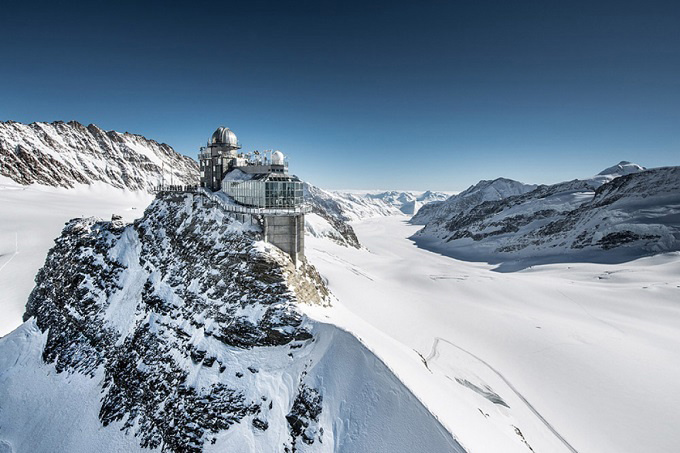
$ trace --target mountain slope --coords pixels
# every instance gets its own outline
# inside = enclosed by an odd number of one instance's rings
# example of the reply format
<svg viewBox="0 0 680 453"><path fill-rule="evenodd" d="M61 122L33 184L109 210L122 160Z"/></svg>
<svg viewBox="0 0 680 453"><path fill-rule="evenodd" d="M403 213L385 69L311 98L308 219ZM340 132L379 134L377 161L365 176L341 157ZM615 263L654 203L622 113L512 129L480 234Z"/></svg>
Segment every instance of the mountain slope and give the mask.
<svg viewBox="0 0 680 453"><path fill-rule="evenodd" d="M304 192L306 200L312 207L312 213L306 217L306 231L314 237L326 237L342 245L359 248L360 244L349 222L378 216L413 215L420 207L429 203L443 200L448 197L445 193L428 191L421 193L397 191L375 192L355 192L329 191L321 189L309 183L304 183Z"/></svg>
<svg viewBox="0 0 680 453"><path fill-rule="evenodd" d="M174 151L170 146L147 139L143 136L113 131L105 131L94 125L85 126L75 121L25 124L9 121L0 123L0 174L24 185L36 183L50 186L71 188L78 184L89 184L100 182L119 188L147 191L159 183L163 176L167 184L195 184L198 177L198 167L195 161Z"/></svg>
<svg viewBox="0 0 680 453"><path fill-rule="evenodd" d="M68 189L35 184L28 186L23 186L0 175L0 204L2 213L0 217L0 315L0 337L19 327L29 295L35 284L34 279L38 271L44 264L48 251L54 244L54 238L58 237L66 222L75 217L92 216L108 219L114 214L122 216L126 221L131 221L142 215L144 210L154 198L151 194L141 191L135 192L119 189L100 183Z"/></svg>
<svg viewBox="0 0 680 453"><path fill-rule="evenodd" d="M393 451L465 451L386 366L352 336L332 326L308 320L297 308L298 303L327 304L329 295L315 269L305 264L296 270L286 255L260 241L258 226L236 222L209 199L195 195L161 195L134 225L83 218L68 223L39 274L27 307L25 325L0 340L0 445L12 452L71 451L144 451L148 448L180 452L219 451L329 451L372 452L384 448Z"/></svg>
<svg viewBox="0 0 680 453"><path fill-rule="evenodd" d="M312 207L312 213L305 215L305 228L307 233L315 237L323 237L328 238L342 245L357 248L361 248L355 233L349 223L350 218L345 214L344 209L337 198L331 193L308 183L304 183L303 187L305 200Z"/></svg>
<svg viewBox="0 0 680 453"><path fill-rule="evenodd" d="M431 203L422 207L411 219L411 223L418 225L424 225L429 223L430 228L445 221L452 215L467 211L485 201L489 201L500 200L507 197L521 194L532 191L538 186L526 184L516 181L504 178L498 178L494 180L484 180L456 195L454 195L444 201Z"/></svg>
<svg viewBox="0 0 680 453"><path fill-rule="evenodd" d="M415 237L422 246L441 248L462 258L481 259L497 262L541 257L550 260L563 260L568 255L582 259L615 260L680 249L680 166L645 170L638 167L624 169L624 176L606 171L591 179L570 181L549 186L541 186L531 192L494 201L487 201L428 223Z"/></svg>

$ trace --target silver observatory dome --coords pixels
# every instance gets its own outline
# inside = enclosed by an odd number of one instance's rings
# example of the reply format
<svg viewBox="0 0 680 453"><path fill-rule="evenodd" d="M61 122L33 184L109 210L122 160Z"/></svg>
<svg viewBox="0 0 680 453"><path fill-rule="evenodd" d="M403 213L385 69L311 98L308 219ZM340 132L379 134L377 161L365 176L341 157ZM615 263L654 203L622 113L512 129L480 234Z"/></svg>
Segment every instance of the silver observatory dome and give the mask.
<svg viewBox="0 0 680 453"><path fill-rule="evenodd" d="M226 127L221 126L212 134L211 144L221 144L234 146L238 146L238 141L236 136L233 131Z"/></svg>

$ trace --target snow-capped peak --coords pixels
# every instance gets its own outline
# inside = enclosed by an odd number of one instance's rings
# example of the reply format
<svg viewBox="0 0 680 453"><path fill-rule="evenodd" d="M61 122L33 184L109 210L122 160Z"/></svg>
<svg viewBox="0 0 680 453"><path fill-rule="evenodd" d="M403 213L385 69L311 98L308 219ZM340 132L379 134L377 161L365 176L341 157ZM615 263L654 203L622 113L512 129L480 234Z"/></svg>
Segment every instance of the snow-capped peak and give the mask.
<svg viewBox="0 0 680 453"><path fill-rule="evenodd" d="M499 178L492 180L483 180L467 189L459 194L455 195L440 203L433 203L423 206L410 221L415 224L426 224L433 221L445 221L454 213L466 212L475 206L487 201L497 201L511 196L520 195L534 190L537 186L523 183L513 180L505 178Z"/></svg>
<svg viewBox="0 0 680 453"><path fill-rule="evenodd" d="M622 176L643 171L647 168L631 162L625 161L621 161L616 165L606 168L597 175L615 175Z"/></svg>
<svg viewBox="0 0 680 453"><path fill-rule="evenodd" d="M536 185L525 184L508 178L499 177L493 180L482 180L476 184L470 187L457 196L464 198L474 194L482 194L484 201L501 199L509 196L522 194L534 189Z"/></svg>

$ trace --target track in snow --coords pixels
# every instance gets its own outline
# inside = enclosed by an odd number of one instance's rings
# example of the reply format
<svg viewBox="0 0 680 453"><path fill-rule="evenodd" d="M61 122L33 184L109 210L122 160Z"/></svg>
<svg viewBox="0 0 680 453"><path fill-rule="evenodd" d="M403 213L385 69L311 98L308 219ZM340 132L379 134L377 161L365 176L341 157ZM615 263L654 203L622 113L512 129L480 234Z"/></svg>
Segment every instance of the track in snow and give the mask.
<svg viewBox="0 0 680 453"><path fill-rule="evenodd" d="M425 366L430 370L428 362L439 355L437 348L440 341L442 341L452 346L474 358L487 367L501 379L527 406L556 437L564 444L567 449L573 453L579 453L576 449L570 445L568 441L561 435L555 429L529 402L513 385L510 381L505 378L501 373L484 360L473 353L441 337L435 337L432 346L430 353L424 359Z"/></svg>
<svg viewBox="0 0 680 453"><path fill-rule="evenodd" d="M0 267L0 271L2 271L15 257L19 252L18 247L18 233L15 233L15 250L10 258L1 266Z"/></svg>

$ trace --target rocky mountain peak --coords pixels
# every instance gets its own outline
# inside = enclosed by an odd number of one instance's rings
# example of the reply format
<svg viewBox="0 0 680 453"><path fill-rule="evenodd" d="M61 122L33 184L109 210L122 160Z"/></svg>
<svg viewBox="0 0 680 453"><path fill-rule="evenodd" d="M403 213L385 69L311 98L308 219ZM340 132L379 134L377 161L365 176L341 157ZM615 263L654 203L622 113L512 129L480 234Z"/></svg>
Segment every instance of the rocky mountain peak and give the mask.
<svg viewBox="0 0 680 453"><path fill-rule="evenodd" d="M570 256L586 260L624 260L649 254L679 250L677 206L680 201L680 167L666 167L647 170L636 164L622 162L593 178L540 186L526 193L493 200L470 196L465 198L469 203L458 202L447 212L434 205L436 211L417 235L419 239L447 250L451 254L458 257L477 260L527 262L531 260L568 260Z"/></svg>

